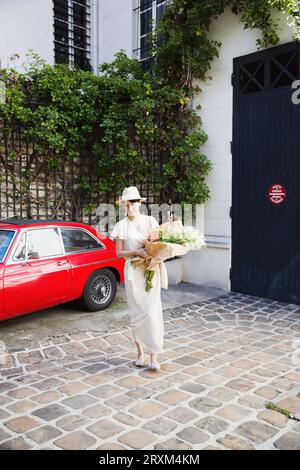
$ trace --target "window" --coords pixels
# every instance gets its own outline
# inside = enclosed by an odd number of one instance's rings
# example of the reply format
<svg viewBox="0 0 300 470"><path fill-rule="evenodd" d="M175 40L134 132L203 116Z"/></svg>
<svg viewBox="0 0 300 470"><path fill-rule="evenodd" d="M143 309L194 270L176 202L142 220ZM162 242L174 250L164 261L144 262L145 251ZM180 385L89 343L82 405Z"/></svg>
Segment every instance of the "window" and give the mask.
<svg viewBox="0 0 300 470"><path fill-rule="evenodd" d="M27 234L23 233L15 251L13 259L14 261L18 261L25 260L26 248L26 235Z"/></svg>
<svg viewBox="0 0 300 470"><path fill-rule="evenodd" d="M286 47L284 52L278 52L279 48L275 48L270 51L266 50L263 55L259 55L259 59L249 62L242 63L239 67L239 90L241 95L248 95L254 93L287 87L291 87L292 83L299 78L300 66L300 60L299 47L291 46Z"/></svg>
<svg viewBox="0 0 300 470"><path fill-rule="evenodd" d="M90 0L54 0L54 39L55 63L64 63L84 69L91 70L90 61L90 35L91 31L90 20Z"/></svg>
<svg viewBox="0 0 300 470"><path fill-rule="evenodd" d="M263 61L255 61L241 66L240 71L240 92L243 94L247 94L262 90L264 89L265 85L265 67Z"/></svg>
<svg viewBox="0 0 300 470"><path fill-rule="evenodd" d="M134 11L136 16L136 28L137 34L136 47L133 52L136 57L140 60L145 68L149 68L150 60L149 56L150 54L149 33L151 33L159 22L170 0L137 0L137 5Z"/></svg>
<svg viewBox="0 0 300 470"><path fill-rule="evenodd" d="M294 81L298 79L299 59L299 54L295 51L290 51L274 56L271 60L271 87L276 88L284 86L291 86Z"/></svg>
<svg viewBox="0 0 300 470"><path fill-rule="evenodd" d="M0 230L0 262L2 262L7 252L15 233L14 231L6 230Z"/></svg>
<svg viewBox="0 0 300 470"><path fill-rule="evenodd" d="M14 261L24 260L27 252L28 259L39 259L44 258L55 257L63 255L63 250L59 233L58 229L54 228L46 228L42 229L29 230L23 234L17 247L13 257Z"/></svg>
<svg viewBox="0 0 300 470"><path fill-rule="evenodd" d="M54 257L62 255L63 253L60 236L57 228L52 228L46 229L41 229L29 230L27 234L27 254L30 259L38 259L48 257Z"/></svg>
<svg viewBox="0 0 300 470"><path fill-rule="evenodd" d="M73 229L61 228L61 231L65 249L65 252L70 254L71 253L94 250L104 249L103 245L93 237L83 230L77 229Z"/></svg>

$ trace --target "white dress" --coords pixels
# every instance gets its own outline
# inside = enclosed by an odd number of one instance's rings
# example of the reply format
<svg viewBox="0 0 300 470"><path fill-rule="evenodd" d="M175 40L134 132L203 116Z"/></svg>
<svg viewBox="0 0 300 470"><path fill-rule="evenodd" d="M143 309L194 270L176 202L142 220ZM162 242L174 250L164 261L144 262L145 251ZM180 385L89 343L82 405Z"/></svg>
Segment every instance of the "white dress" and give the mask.
<svg viewBox="0 0 300 470"><path fill-rule="evenodd" d="M131 326L133 335L133 341L137 340L143 347L146 353L150 353L159 354L163 352L164 327L161 297L161 287L167 288L167 275L165 266L162 261L155 271L153 282L153 287L148 291L145 290L146 282L143 268L131 265L131 257L126 257L124 272L125 282L125 288L131 322ZM139 214L133 221L125 217L115 224L110 235L111 238L119 238L124 240L124 250L137 250L144 247L144 243L151 231L159 225L153 216Z"/></svg>

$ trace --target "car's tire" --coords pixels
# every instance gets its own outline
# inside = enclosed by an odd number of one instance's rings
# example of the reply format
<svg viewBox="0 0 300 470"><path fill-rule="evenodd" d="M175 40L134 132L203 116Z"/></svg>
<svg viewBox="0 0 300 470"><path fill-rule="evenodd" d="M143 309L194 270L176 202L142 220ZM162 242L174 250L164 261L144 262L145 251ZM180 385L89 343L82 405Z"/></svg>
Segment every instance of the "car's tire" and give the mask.
<svg viewBox="0 0 300 470"><path fill-rule="evenodd" d="M103 310L111 304L115 297L117 289L117 282L115 277L113 273L108 269L101 269L103 270L98 270L91 274L86 283L82 297L82 301L84 305L88 310L93 311L98 311Z"/></svg>

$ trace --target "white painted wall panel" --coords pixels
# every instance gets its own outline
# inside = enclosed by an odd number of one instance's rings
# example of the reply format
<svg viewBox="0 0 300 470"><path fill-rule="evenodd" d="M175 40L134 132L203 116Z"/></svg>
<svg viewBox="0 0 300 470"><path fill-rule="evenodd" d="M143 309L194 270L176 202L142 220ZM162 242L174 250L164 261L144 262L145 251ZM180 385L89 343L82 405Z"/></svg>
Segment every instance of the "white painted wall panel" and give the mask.
<svg viewBox="0 0 300 470"><path fill-rule="evenodd" d="M26 52L31 48L50 64L54 64L53 9L52 0L0 0L0 58L2 67L8 66L8 58L12 55L17 53L23 56L16 66L19 70L22 68L21 63L24 62Z"/></svg>
<svg viewBox="0 0 300 470"><path fill-rule="evenodd" d="M132 0L101 0L99 4L99 13L100 17L99 22L99 38L100 42L98 46L100 49L100 62L109 62L114 59L114 55L122 49L124 49L128 56L132 58L134 26L133 23L134 17Z"/></svg>

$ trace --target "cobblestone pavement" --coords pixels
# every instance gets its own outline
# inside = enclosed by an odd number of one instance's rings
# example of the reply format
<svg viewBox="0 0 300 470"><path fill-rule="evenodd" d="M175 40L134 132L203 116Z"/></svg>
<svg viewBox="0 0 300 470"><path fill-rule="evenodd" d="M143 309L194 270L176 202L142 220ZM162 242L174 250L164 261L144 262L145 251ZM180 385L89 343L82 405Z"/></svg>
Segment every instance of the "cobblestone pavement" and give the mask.
<svg viewBox="0 0 300 470"><path fill-rule="evenodd" d="M108 308L101 312L94 312L84 311L81 305L75 302L65 304L49 309L33 313L29 315L17 317L10 320L0 323L0 345L2 340L8 348L20 347L20 341L23 347L31 346L44 340L51 336L63 333L68 335L84 331L91 331L106 332L115 329L122 329L128 325L128 308L124 284L118 287L116 297L113 302ZM192 303L213 298L228 292L221 289L195 285L191 283L182 282L178 285L169 285L167 289L162 289L161 295L164 309L179 307L187 303Z"/></svg>
<svg viewBox="0 0 300 470"><path fill-rule="evenodd" d="M161 358L162 368L160 373L134 367L135 350L128 325L105 333L91 330L72 334L62 331L34 345L22 344L2 352L0 358L0 449L196 449L300 449L300 422L275 411L266 409L266 403L271 402L297 416L300 411L300 307L241 294L229 293L210 300L205 300L170 309L164 310L165 326L165 353Z"/></svg>

